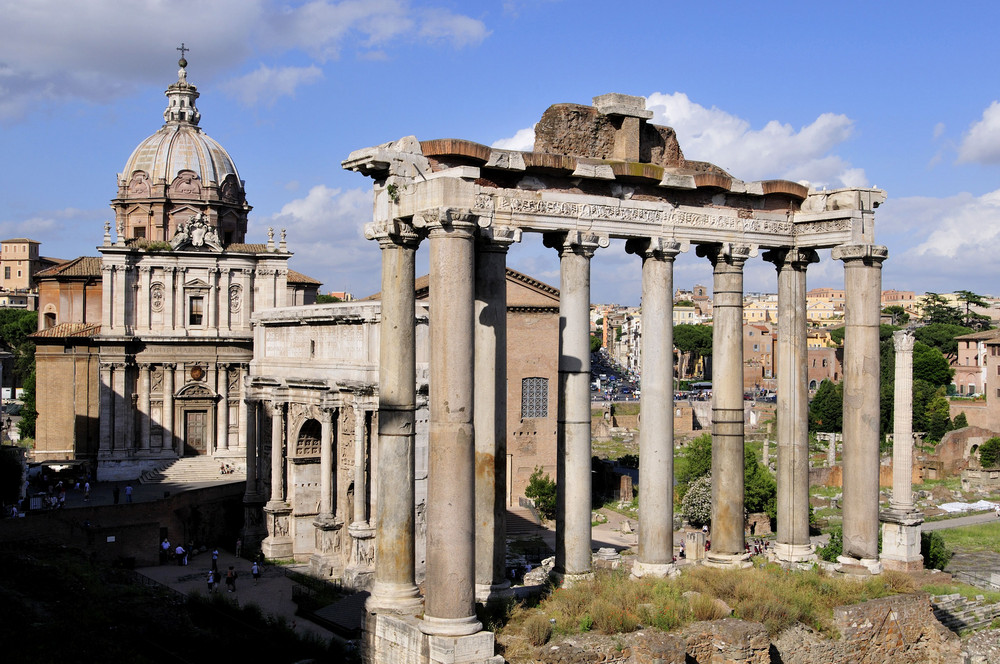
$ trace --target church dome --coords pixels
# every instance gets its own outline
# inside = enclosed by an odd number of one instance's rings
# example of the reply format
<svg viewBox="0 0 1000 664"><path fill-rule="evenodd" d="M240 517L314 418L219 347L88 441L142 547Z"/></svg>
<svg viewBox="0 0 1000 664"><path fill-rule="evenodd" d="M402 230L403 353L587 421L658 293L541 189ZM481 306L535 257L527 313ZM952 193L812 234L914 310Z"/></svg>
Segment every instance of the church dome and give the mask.
<svg viewBox="0 0 1000 664"><path fill-rule="evenodd" d="M165 93L168 98L168 105L164 113L165 124L155 133L144 140L134 149L119 177L119 185L125 187L129 198L150 196L152 187L166 185L171 196L202 198L202 187L222 187L231 174L229 189L235 185L242 191L243 185L233 160L226 150L198 126L201 116L194 102L200 95L195 86L186 81L186 60L181 57L177 82L169 86Z"/></svg>

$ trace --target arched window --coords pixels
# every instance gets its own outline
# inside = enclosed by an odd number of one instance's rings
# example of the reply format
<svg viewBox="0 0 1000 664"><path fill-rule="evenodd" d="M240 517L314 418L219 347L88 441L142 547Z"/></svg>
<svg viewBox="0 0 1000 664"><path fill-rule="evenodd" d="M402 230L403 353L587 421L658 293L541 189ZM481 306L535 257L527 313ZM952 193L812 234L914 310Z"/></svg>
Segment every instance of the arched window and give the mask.
<svg viewBox="0 0 1000 664"><path fill-rule="evenodd" d="M811 380L809 383L809 390L813 390L817 389L817 384L816 380Z"/></svg>

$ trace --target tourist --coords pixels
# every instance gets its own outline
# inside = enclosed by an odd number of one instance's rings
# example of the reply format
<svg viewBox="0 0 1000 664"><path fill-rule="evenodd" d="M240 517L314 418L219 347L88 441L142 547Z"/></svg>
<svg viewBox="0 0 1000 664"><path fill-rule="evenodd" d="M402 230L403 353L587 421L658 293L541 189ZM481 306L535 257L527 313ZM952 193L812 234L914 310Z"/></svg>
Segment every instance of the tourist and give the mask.
<svg viewBox="0 0 1000 664"><path fill-rule="evenodd" d="M133 488L130 482L126 486L125 490L126 502L128 503L132 503Z"/></svg>
<svg viewBox="0 0 1000 664"><path fill-rule="evenodd" d="M91 488L89 480L84 483L84 501L89 503L90 498L90 494Z"/></svg>
<svg viewBox="0 0 1000 664"><path fill-rule="evenodd" d="M165 564L168 560L170 555L171 549L170 543L168 539L164 538L160 546L160 564Z"/></svg>
<svg viewBox="0 0 1000 664"><path fill-rule="evenodd" d="M207 587L209 594L213 591L215 584L215 575L214 571L210 570L207 577Z"/></svg>
<svg viewBox="0 0 1000 664"><path fill-rule="evenodd" d="M218 561L219 553L217 548L215 548L212 553L212 569L216 572L218 572Z"/></svg>
<svg viewBox="0 0 1000 664"><path fill-rule="evenodd" d="M251 568L251 573L254 581L254 585L257 585L260 577L260 567L258 562L254 561Z"/></svg>
<svg viewBox="0 0 1000 664"><path fill-rule="evenodd" d="M226 581L227 589L229 593L235 592L236 588L236 580L238 575L233 566L229 566L226 577Z"/></svg>
<svg viewBox="0 0 1000 664"><path fill-rule="evenodd" d="M186 561L187 554L183 546L178 545L174 551L177 561L178 566L182 566L187 564L187 559Z"/></svg>
<svg viewBox="0 0 1000 664"><path fill-rule="evenodd" d="M242 539L238 538L236 542L235 549L235 555L238 559L241 555L242 549Z"/></svg>

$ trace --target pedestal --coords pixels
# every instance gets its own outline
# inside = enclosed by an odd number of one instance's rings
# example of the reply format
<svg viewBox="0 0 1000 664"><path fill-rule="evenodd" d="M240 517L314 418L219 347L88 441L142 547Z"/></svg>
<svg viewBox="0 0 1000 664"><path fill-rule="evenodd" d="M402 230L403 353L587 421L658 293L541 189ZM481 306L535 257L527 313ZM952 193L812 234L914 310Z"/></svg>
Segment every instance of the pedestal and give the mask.
<svg viewBox="0 0 1000 664"><path fill-rule="evenodd" d="M315 552L310 556L309 563L310 571L319 578L339 577L343 567L343 558L341 552L341 541L343 522L332 517L316 519L313 523L315 536Z"/></svg>
<svg viewBox="0 0 1000 664"><path fill-rule="evenodd" d="M375 529L366 522L351 523L348 528L348 532L351 538L352 554L351 561L344 573L344 585L357 590L370 590L374 579L375 538Z"/></svg>
<svg viewBox="0 0 1000 664"><path fill-rule="evenodd" d="M921 554L921 526L923 519L921 514L913 512L899 512L888 510L881 513L882 529L882 551L880 559L885 569L910 572L923 570L923 558Z"/></svg>
<svg viewBox="0 0 1000 664"><path fill-rule="evenodd" d="M369 613L366 617L362 659L369 664L502 664L505 659L494 654L495 641L493 632L479 631L472 634L453 636L429 635L421 631L422 620L409 616L404 616Z"/></svg>
<svg viewBox="0 0 1000 664"><path fill-rule="evenodd" d="M261 549L267 559L290 559L293 555L293 542L290 536L289 526L292 510L288 504L281 502L270 502L265 506L264 510L268 525L269 534L261 544Z"/></svg>

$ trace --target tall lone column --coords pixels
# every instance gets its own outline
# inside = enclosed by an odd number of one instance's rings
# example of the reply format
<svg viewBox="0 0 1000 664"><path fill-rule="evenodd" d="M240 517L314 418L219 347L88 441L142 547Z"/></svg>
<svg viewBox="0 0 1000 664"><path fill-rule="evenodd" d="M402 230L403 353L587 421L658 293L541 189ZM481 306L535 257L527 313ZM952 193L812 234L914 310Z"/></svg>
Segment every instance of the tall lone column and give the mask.
<svg viewBox="0 0 1000 664"><path fill-rule="evenodd" d="M178 457L183 456L183 449L176 448L174 430L175 422L174 403L175 363L164 363L162 367L163 375L163 395L161 421L162 433L162 450L175 450Z"/></svg>
<svg viewBox="0 0 1000 664"><path fill-rule="evenodd" d="M712 515L711 548L707 555L706 564L721 567L749 567L749 555L745 550L744 507L744 417L742 332L743 266L753 251L747 245L699 245L696 254L709 258L714 268L713 294L712 431Z"/></svg>
<svg viewBox="0 0 1000 664"><path fill-rule="evenodd" d="M259 502L258 492L257 457L258 417L258 402L247 396L245 400L245 435L246 490L244 498L244 502Z"/></svg>
<svg viewBox="0 0 1000 664"><path fill-rule="evenodd" d="M329 522L333 520L335 512L333 501L333 474L334 452L332 429L333 414L331 408L323 407L320 412L321 434L321 464L320 473L321 477L319 514L317 520L323 522Z"/></svg>
<svg viewBox="0 0 1000 664"><path fill-rule="evenodd" d="M150 424L151 402L150 396L151 384L151 373L149 363L139 363L140 372L139 401L140 432L139 449L144 453L148 453L150 448L150 433L151 429Z"/></svg>
<svg viewBox="0 0 1000 664"><path fill-rule="evenodd" d="M286 498L284 482L285 449L285 404L277 400L273 400L271 404L272 408L271 426L271 489L268 507L278 509L284 507Z"/></svg>
<svg viewBox="0 0 1000 664"><path fill-rule="evenodd" d="M642 256L642 312L644 324L641 340L642 384L640 407L642 418L639 440L639 503L640 517L638 557L631 572L635 576L667 576L675 572L673 561L673 273L674 259L680 251L680 243L660 238L628 240L625 251Z"/></svg>
<svg viewBox="0 0 1000 664"><path fill-rule="evenodd" d="M901 330L893 333L895 356L893 459L893 488L889 508L881 513L883 544L881 560L886 569L905 571L920 571L923 567L923 558L921 552L921 525L923 521L922 513L917 510L912 497L912 473L913 439L912 429L913 385L912 370L914 339L912 332Z"/></svg>
<svg viewBox="0 0 1000 664"><path fill-rule="evenodd" d="M511 243L519 240L520 231L515 229L486 228L481 230L476 246L475 271L475 390L474 423L475 431L476 601L486 602L510 596L510 583L506 576L506 485L507 343L506 254Z"/></svg>
<svg viewBox="0 0 1000 664"><path fill-rule="evenodd" d="M776 561L792 564L814 560L815 556L809 537L809 486L807 324L806 271L809 263L819 262L814 250L777 249L764 253L764 259L775 264L778 278L777 346L775 354L777 362L777 541L773 551Z"/></svg>
<svg viewBox="0 0 1000 664"><path fill-rule="evenodd" d="M229 365L225 364L219 364L217 375L217 391L220 399L217 408L217 434L216 449L223 451L228 450L229 444L229 420L230 416L229 395Z"/></svg>
<svg viewBox="0 0 1000 664"><path fill-rule="evenodd" d="M568 584L588 578L592 573L591 526L591 450L589 317L590 305L590 261L599 246L606 247L610 243L606 237L573 231L565 233L551 233L544 236L544 246L557 249L560 259L559 399L557 425L557 469L556 550L554 574L558 582Z"/></svg>
<svg viewBox="0 0 1000 664"><path fill-rule="evenodd" d="M838 246L833 249L832 256L844 262L845 278L845 323L843 385L843 553L839 560L848 569L863 566L873 573L882 571L878 561L879 495L879 390L880 368L879 330L881 289L881 266L888 254L884 246L860 244Z"/></svg>
<svg viewBox="0 0 1000 664"><path fill-rule="evenodd" d="M475 499L474 352L475 276L474 272L476 217L466 212L452 209L441 209L413 220L427 227L430 246L430 302L429 455L428 474L425 612L420 629L427 634L443 636L464 636L479 632L482 627L475 614Z"/></svg>
<svg viewBox="0 0 1000 664"><path fill-rule="evenodd" d="M415 335L415 254L420 238L411 226L398 221L369 223L365 228L366 238L378 240L381 251L381 306L378 407L378 438L376 499L376 562L372 592L366 603L367 610L374 613L391 612L414 615L420 612L422 604L415 581L414 454L416 383Z"/></svg>
<svg viewBox="0 0 1000 664"><path fill-rule="evenodd" d="M355 401L354 409L355 425L355 432L354 501L353 514L349 516L354 524L368 526L368 521L366 509L367 499L366 454L366 413L361 403Z"/></svg>
<svg viewBox="0 0 1000 664"><path fill-rule="evenodd" d="M100 392L99 397L100 419L99 424L100 428L99 453L102 457L110 454L112 448L114 403L114 390L112 372L112 363L106 362L100 362Z"/></svg>

